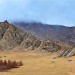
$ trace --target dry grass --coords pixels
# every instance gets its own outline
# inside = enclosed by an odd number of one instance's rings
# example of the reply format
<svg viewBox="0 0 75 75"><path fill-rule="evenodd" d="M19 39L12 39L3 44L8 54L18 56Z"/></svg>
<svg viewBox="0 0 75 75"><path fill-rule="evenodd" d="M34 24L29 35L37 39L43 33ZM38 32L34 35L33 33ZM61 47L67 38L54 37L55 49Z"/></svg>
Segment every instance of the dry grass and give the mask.
<svg viewBox="0 0 75 75"><path fill-rule="evenodd" d="M57 54L53 53L55 54L47 54L36 52L23 52L19 51L21 52L7 51L5 51L1 52L0 50L0 56L1 58L0 59L6 60L4 59L9 60L10 59L11 60L22 61L24 65L25 66L23 66L19 68L12 69L6 72L0 72L0 75L75 75L75 57L67 58L61 58L53 59L53 57ZM69 59L73 61L68 61Z"/></svg>

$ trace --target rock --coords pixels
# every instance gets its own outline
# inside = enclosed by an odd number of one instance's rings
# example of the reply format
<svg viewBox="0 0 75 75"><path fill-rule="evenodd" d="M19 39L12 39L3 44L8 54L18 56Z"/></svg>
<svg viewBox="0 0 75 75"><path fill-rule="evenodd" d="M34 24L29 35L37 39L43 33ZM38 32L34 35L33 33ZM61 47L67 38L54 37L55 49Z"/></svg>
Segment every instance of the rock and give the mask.
<svg viewBox="0 0 75 75"><path fill-rule="evenodd" d="M59 57L63 57L61 56L65 57L63 56L68 57L75 55L75 48L74 47L70 47L72 48L68 48L67 50L62 51L59 55Z"/></svg>
<svg viewBox="0 0 75 75"><path fill-rule="evenodd" d="M38 47L38 50L45 52L55 52L61 49L61 47L57 44L48 40L44 40L40 43L42 44Z"/></svg>
<svg viewBox="0 0 75 75"><path fill-rule="evenodd" d="M5 19L4 23L8 23L7 19L6 21Z"/></svg>
<svg viewBox="0 0 75 75"><path fill-rule="evenodd" d="M68 61L72 61L70 58Z"/></svg>

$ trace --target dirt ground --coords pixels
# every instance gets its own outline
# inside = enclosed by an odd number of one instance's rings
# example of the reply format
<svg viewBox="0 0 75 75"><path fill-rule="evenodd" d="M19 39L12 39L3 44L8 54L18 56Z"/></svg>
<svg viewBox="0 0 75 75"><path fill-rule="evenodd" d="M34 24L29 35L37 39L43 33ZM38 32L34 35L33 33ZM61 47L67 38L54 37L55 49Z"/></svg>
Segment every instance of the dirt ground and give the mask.
<svg viewBox="0 0 75 75"><path fill-rule="evenodd" d="M4 59L2 60L6 59L9 60L7 59L13 60L22 61L24 65L19 68L12 69L4 72L0 72L0 75L75 75L75 56L68 58L63 58L65 57L59 58L55 58L57 59L53 58L56 56L56 53L50 54L46 53L42 53L30 51L31 52L16 51L0 51L0 59Z"/></svg>

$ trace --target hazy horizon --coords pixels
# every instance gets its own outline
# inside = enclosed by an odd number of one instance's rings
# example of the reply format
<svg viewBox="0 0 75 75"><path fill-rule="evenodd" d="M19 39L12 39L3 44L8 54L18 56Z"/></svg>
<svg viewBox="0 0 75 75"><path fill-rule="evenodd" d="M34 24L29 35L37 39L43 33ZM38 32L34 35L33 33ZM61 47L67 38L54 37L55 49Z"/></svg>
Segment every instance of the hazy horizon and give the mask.
<svg viewBox="0 0 75 75"><path fill-rule="evenodd" d="M74 5L75 1L73 0L0 0L0 21L2 21L7 20L11 22L14 21L30 21L41 22L47 24L61 25L70 26L75 26L75 20L74 22L75 18L75 3Z"/></svg>

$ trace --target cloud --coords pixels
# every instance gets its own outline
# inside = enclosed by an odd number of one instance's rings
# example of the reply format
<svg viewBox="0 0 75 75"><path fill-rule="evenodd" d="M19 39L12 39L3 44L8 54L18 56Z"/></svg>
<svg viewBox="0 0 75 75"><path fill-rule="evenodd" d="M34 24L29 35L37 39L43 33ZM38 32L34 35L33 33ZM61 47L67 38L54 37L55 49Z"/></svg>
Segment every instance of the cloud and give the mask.
<svg viewBox="0 0 75 75"><path fill-rule="evenodd" d="M74 24L75 16L75 12L74 14L75 10L75 3L74 5L75 1L73 0L0 0L0 21L7 19L10 21L17 20L31 20L38 21L51 24L57 24L70 25L74 25L75 23Z"/></svg>

